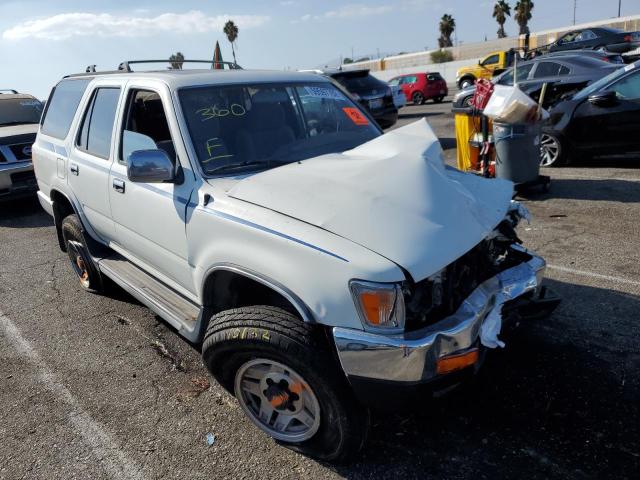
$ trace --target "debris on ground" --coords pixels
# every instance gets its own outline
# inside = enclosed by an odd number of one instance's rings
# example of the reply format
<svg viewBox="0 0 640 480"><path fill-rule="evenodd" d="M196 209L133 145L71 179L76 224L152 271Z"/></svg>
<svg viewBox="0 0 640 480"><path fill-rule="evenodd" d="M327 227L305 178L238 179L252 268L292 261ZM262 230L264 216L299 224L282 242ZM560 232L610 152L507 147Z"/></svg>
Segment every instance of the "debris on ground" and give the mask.
<svg viewBox="0 0 640 480"><path fill-rule="evenodd" d="M161 357L168 359L171 363L173 370L184 371L186 370L185 366L183 365L181 361L177 359L175 355L171 353L165 344L158 340L154 340L151 346Z"/></svg>
<svg viewBox="0 0 640 480"><path fill-rule="evenodd" d="M206 435L206 439L208 446L212 446L214 444L215 440L215 435L211 433L207 433Z"/></svg>

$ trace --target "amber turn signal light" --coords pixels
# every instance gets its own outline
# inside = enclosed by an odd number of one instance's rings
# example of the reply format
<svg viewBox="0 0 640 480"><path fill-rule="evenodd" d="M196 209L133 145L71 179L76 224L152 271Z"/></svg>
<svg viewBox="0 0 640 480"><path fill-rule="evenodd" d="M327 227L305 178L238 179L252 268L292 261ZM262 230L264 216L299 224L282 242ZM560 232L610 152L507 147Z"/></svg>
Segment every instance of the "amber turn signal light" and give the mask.
<svg viewBox="0 0 640 480"><path fill-rule="evenodd" d="M473 365L478 361L479 355L478 349L474 349L462 354L451 355L438 359L437 364L437 374L447 374Z"/></svg>

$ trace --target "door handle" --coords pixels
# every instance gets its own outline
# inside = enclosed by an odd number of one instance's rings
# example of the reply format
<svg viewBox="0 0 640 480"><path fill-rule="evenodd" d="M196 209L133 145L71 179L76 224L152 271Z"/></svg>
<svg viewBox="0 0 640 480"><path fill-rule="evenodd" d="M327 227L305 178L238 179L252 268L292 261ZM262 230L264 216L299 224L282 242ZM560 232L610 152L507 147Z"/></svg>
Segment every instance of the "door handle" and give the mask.
<svg viewBox="0 0 640 480"><path fill-rule="evenodd" d="M123 180L117 179L113 179L113 184L112 182L113 187L116 192L124 194L125 192L125 183Z"/></svg>
<svg viewBox="0 0 640 480"><path fill-rule="evenodd" d="M70 166L70 172L74 175L78 176L79 174L79 168L77 164L73 163L71 163Z"/></svg>

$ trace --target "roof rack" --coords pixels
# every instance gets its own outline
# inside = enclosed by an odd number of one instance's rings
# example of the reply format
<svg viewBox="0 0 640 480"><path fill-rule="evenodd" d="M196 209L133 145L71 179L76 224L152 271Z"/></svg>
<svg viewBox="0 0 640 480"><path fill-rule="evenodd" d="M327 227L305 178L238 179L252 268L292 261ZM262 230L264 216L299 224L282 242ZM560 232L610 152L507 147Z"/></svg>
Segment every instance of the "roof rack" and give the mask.
<svg viewBox="0 0 640 480"><path fill-rule="evenodd" d="M118 70L125 72L132 72L131 65L135 64L158 63L200 63L212 65L227 65L231 69L243 69L237 63L233 62L229 62L209 60L189 60L173 61L165 59L160 60L136 60L124 61L119 65ZM87 67L87 71L89 71L89 67ZM95 72L95 65L94 70Z"/></svg>
<svg viewBox="0 0 640 480"><path fill-rule="evenodd" d="M7 94L5 93L12 94L16 94L20 93L16 90L14 89L0 89L0 94Z"/></svg>

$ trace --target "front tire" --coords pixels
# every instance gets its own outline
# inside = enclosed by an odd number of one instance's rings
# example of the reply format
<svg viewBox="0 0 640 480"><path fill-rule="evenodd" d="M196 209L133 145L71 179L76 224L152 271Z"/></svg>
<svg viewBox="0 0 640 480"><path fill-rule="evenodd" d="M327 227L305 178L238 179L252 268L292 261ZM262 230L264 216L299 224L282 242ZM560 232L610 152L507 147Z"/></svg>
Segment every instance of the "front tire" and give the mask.
<svg viewBox="0 0 640 480"><path fill-rule="evenodd" d="M471 79L468 78L466 79L461 80L459 87L462 90L464 90L472 86L475 82Z"/></svg>
<svg viewBox="0 0 640 480"><path fill-rule="evenodd" d="M230 392L234 394L247 417L259 428L282 444L299 452L324 461L336 462L345 461L360 450L365 441L369 423L369 412L357 402L321 331L282 309L269 306L253 306L224 311L212 317L203 344L203 359L214 378Z"/></svg>
<svg viewBox="0 0 640 480"><path fill-rule="evenodd" d="M548 133L542 133L540 139L540 148L541 150L540 167L558 167L567 164L569 157L568 146L556 135Z"/></svg>
<svg viewBox="0 0 640 480"><path fill-rule="evenodd" d="M415 92L412 96L412 100L414 105L419 105L423 104L425 100L424 95L420 92Z"/></svg>
<svg viewBox="0 0 640 480"><path fill-rule="evenodd" d="M83 289L93 293L98 293L103 291L103 278L98 268L95 264L90 254L82 229L81 222L75 213L64 218L61 225L62 235L65 245L72 267L78 278L80 285Z"/></svg>

